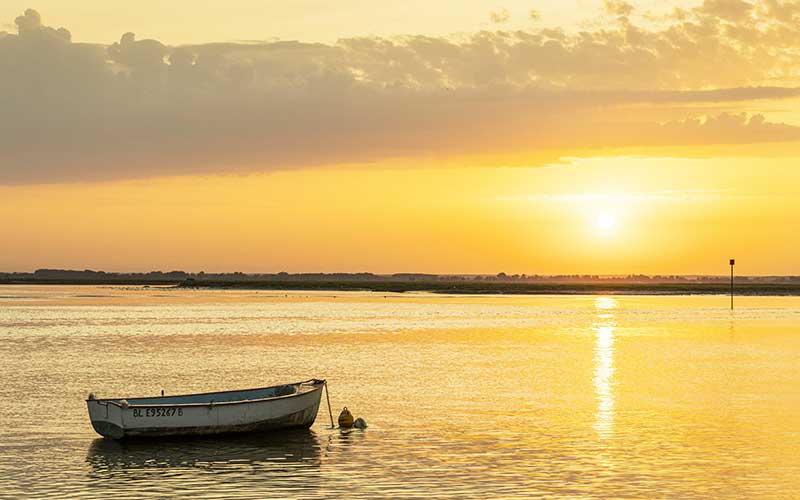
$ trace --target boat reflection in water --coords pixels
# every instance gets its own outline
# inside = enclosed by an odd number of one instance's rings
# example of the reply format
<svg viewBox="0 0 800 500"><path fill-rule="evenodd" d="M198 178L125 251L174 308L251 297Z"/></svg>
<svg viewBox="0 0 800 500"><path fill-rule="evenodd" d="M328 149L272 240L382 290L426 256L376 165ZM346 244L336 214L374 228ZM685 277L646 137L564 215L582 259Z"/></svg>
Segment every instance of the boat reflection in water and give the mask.
<svg viewBox="0 0 800 500"><path fill-rule="evenodd" d="M282 493L291 496L301 493L310 494L321 486L319 471L324 443L312 430L292 430L279 433L252 435L183 439L179 438L131 441L116 441L100 438L93 441L89 448L86 460L90 467L89 479L98 481L96 486L110 489L131 487L131 480L141 480L147 485L149 493L176 491L196 487L208 482L219 485L219 475L228 475L231 483L241 488L249 483L248 494L262 490L273 495Z"/></svg>

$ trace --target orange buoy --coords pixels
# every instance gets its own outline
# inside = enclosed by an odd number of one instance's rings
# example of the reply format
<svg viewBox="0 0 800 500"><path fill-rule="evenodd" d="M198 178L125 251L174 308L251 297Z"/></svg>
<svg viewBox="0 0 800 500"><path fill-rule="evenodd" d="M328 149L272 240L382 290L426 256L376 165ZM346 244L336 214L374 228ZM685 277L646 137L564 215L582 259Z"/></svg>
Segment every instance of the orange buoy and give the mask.
<svg viewBox="0 0 800 500"><path fill-rule="evenodd" d="M346 407L344 407L338 418L339 427L344 428L352 428L354 424L354 417Z"/></svg>

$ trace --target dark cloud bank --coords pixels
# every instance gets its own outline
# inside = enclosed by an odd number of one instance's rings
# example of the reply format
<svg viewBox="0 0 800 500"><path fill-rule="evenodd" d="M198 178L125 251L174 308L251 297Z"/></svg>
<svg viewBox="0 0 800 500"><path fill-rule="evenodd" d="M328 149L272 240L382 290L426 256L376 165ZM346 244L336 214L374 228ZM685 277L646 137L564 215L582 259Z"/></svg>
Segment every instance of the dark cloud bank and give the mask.
<svg viewBox="0 0 800 500"><path fill-rule="evenodd" d="M561 151L594 148L789 141L800 139L798 127L765 121L760 115L718 113L706 119L694 104L797 97L800 1L707 0L695 10L679 10L642 28L631 19L635 9L625 2L609 1L599 27L575 33L548 29L512 32L481 32L457 39L416 36L344 39L332 45L289 42L168 47L155 40L138 40L130 32L110 46L74 43L68 29L48 27L32 9L16 19L17 34L0 32L0 184L98 180L194 173L244 172L350 162L372 162L389 158L503 152ZM660 119L658 109L665 104L688 107L684 120Z"/></svg>

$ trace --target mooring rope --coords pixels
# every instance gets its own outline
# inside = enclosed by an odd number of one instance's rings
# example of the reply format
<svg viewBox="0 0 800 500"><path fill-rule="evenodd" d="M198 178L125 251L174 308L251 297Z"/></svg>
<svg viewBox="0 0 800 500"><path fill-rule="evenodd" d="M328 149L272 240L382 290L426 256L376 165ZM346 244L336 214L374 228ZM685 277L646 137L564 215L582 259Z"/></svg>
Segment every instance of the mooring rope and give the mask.
<svg viewBox="0 0 800 500"><path fill-rule="evenodd" d="M326 398L329 411L329 413L331 424L331 429L335 428L334 422L333 419L331 406L330 402L329 393L327 382L328 381L324 381L324 385L326 394Z"/></svg>

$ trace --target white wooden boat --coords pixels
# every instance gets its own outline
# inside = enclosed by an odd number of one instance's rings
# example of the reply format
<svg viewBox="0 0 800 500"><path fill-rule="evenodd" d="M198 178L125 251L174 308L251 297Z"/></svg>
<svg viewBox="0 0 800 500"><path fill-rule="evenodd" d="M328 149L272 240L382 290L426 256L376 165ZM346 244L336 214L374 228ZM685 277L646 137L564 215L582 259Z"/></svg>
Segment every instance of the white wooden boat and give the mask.
<svg viewBox="0 0 800 500"><path fill-rule="evenodd" d="M256 389L160 397L99 399L91 395L86 401L92 425L96 432L105 437L120 439L128 437L202 435L264 431L289 428L309 428L316 418L325 381L313 379L307 381Z"/></svg>

